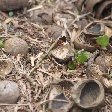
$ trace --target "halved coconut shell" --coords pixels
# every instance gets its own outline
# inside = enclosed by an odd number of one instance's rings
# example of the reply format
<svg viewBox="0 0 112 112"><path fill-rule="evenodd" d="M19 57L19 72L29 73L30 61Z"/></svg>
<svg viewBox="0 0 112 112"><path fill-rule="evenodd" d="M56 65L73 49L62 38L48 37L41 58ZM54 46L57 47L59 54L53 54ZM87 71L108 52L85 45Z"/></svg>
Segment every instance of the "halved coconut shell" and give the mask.
<svg viewBox="0 0 112 112"><path fill-rule="evenodd" d="M93 22L87 26L84 30L84 32L86 35L93 36L99 36L104 34L105 32L105 28L104 24L95 22Z"/></svg>
<svg viewBox="0 0 112 112"><path fill-rule="evenodd" d="M100 105L100 103L101 105L104 99L104 90L103 86L99 81L95 80L81 80L83 81L79 81L74 87L72 91L72 94L75 104L78 104L76 105L82 108L87 109L88 109L96 107Z"/></svg>
<svg viewBox="0 0 112 112"><path fill-rule="evenodd" d="M9 11L18 9L23 8L27 6L28 6L28 0L0 0L0 10L3 11Z"/></svg>
<svg viewBox="0 0 112 112"><path fill-rule="evenodd" d="M13 64L11 60L5 59L4 60L0 60L0 76L4 77L4 76L9 74L12 70L13 68Z"/></svg>
<svg viewBox="0 0 112 112"><path fill-rule="evenodd" d="M106 1L102 2L96 11L96 17L98 18L105 17L105 14L107 16L111 15L112 1L110 0L104 0ZM109 11L109 12L108 13L108 11Z"/></svg>
<svg viewBox="0 0 112 112"><path fill-rule="evenodd" d="M85 6L85 10L89 12L93 12L93 10L95 6L96 5L104 0L86 0Z"/></svg>
<svg viewBox="0 0 112 112"><path fill-rule="evenodd" d="M17 103L18 99L20 95L20 93L19 89L18 84L12 81L4 80L5 81L0 81L0 103L14 104Z"/></svg>

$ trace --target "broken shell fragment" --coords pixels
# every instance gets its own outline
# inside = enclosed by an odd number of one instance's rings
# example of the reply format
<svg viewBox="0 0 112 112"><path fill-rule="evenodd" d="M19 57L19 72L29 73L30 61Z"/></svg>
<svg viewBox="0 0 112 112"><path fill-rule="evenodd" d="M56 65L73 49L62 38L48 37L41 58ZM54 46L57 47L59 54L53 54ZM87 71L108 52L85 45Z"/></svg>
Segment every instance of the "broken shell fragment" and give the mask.
<svg viewBox="0 0 112 112"><path fill-rule="evenodd" d="M85 28L84 32L86 35L93 36L99 36L104 34L105 32L104 28L105 28L104 24L100 23L93 22L86 28Z"/></svg>
<svg viewBox="0 0 112 112"><path fill-rule="evenodd" d="M71 104L67 99L63 93L61 93L57 95L53 98L55 99L51 99L53 100L49 103L49 109L53 112L69 112L67 111L71 108Z"/></svg>
<svg viewBox="0 0 112 112"><path fill-rule="evenodd" d="M62 64L62 63L66 63L71 60L72 60L72 58L74 55L74 53L69 44L67 44L59 46L51 51L51 55L55 58L56 61Z"/></svg>
<svg viewBox="0 0 112 112"><path fill-rule="evenodd" d="M75 85L74 86L72 92L72 94L75 104L80 107L84 109L88 109L93 108L99 106L102 102L103 104L104 96L104 89L102 84L97 80L90 80L89 79L80 81Z"/></svg>
<svg viewBox="0 0 112 112"><path fill-rule="evenodd" d="M28 43L27 45L26 41L23 40L23 39L15 37L11 38L5 41L4 48L6 52L12 55L17 56L19 54L25 55L28 51Z"/></svg>
<svg viewBox="0 0 112 112"><path fill-rule="evenodd" d="M0 76L4 77L4 76L9 74L12 70L13 68L13 64L11 60L5 59L4 60L0 60Z"/></svg>
<svg viewBox="0 0 112 112"><path fill-rule="evenodd" d="M89 44L91 43L87 43L85 37L86 39L85 35L79 35L81 36L76 36L74 39L74 46L75 48L81 50L79 49L83 49L90 52L94 52L96 49L96 47L91 45Z"/></svg>
<svg viewBox="0 0 112 112"><path fill-rule="evenodd" d="M17 83L16 83L12 81L4 80L6 81L0 81L0 103L4 103L11 104L17 103L18 99L20 95L19 89Z"/></svg>
<svg viewBox="0 0 112 112"><path fill-rule="evenodd" d="M91 37L90 36L94 37L95 36L100 36L105 34L106 35L109 37L111 37L112 35L112 30L108 27L103 24L104 23L93 22L87 26L84 30L84 32L87 36Z"/></svg>
<svg viewBox="0 0 112 112"><path fill-rule="evenodd" d="M0 0L0 10L3 11L10 11L23 8L27 6L28 6L28 0Z"/></svg>

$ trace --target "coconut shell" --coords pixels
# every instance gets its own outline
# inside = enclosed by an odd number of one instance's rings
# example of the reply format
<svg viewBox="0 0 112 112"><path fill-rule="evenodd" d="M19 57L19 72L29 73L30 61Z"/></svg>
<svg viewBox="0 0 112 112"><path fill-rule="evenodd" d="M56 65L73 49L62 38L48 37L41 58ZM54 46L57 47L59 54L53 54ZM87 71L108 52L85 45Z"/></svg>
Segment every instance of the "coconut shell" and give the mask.
<svg viewBox="0 0 112 112"><path fill-rule="evenodd" d="M104 99L104 89L102 84L97 80L90 80L89 79L80 81L75 85L74 86L72 92L72 94L75 104L80 107L84 109L88 109L97 107L98 106L103 103Z"/></svg>
<svg viewBox="0 0 112 112"><path fill-rule="evenodd" d="M10 104L17 103L18 99L20 95L19 89L17 83L16 83L12 81L4 80L6 81L1 81L0 84L0 103L9 103Z"/></svg>
<svg viewBox="0 0 112 112"><path fill-rule="evenodd" d="M12 38L11 38L5 41L4 48L6 52L10 54L15 56L19 54L25 55L27 53L28 49L28 43L27 45L26 41L23 40L23 39L15 37L14 37Z"/></svg>
<svg viewBox="0 0 112 112"><path fill-rule="evenodd" d="M28 0L0 0L0 10L3 11L9 11L18 9L28 6Z"/></svg>

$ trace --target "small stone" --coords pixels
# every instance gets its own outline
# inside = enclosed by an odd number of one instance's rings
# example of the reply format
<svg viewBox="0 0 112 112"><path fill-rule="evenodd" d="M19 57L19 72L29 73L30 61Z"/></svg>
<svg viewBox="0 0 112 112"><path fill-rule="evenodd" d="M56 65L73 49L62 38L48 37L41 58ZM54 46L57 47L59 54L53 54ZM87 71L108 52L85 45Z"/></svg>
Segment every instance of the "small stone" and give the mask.
<svg viewBox="0 0 112 112"><path fill-rule="evenodd" d="M13 64L11 60L6 59L4 60L0 60L0 75L1 77L5 77L5 75L7 75L11 72L13 68Z"/></svg>
<svg viewBox="0 0 112 112"><path fill-rule="evenodd" d="M23 40L23 39L15 37L11 38L5 41L4 48L6 52L12 55L17 56L19 54L25 55L28 51L28 43L27 45L26 41Z"/></svg>
<svg viewBox="0 0 112 112"><path fill-rule="evenodd" d="M4 80L6 81L1 81L0 84L0 103L5 103L12 104L17 103L18 99L20 95L19 89L17 83L16 83L12 81Z"/></svg>

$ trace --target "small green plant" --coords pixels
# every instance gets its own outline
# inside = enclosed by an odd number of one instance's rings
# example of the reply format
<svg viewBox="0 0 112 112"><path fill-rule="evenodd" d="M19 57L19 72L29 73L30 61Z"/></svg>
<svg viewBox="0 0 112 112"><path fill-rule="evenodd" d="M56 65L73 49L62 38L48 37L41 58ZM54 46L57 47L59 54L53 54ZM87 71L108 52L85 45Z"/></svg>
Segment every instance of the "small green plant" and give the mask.
<svg viewBox="0 0 112 112"><path fill-rule="evenodd" d="M76 52L74 57L74 61L69 62L68 67L69 70L74 70L78 64L84 64L84 62L86 62L90 57L90 53L86 51L79 51L77 52Z"/></svg>
<svg viewBox="0 0 112 112"><path fill-rule="evenodd" d="M82 64L87 61L90 56L90 53L86 51L81 51L75 54L76 63L78 64Z"/></svg>
<svg viewBox="0 0 112 112"><path fill-rule="evenodd" d="M109 44L109 37L106 35L101 36L97 37L96 41L98 45L99 45L103 48L106 48Z"/></svg>
<svg viewBox="0 0 112 112"><path fill-rule="evenodd" d="M14 15L14 14L11 10L9 13L9 17L15 16Z"/></svg>
<svg viewBox="0 0 112 112"><path fill-rule="evenodd" d="M76 67L76 63L74 61L70 61L68 64L68 69L70 70L74 70Z"/></svg>
<svg viewBox="0 0 112 112"><path fill-rule="evenodd" d="M4 46L3 40L1 38L0 43L0 48L3 48Z"/></svg>

